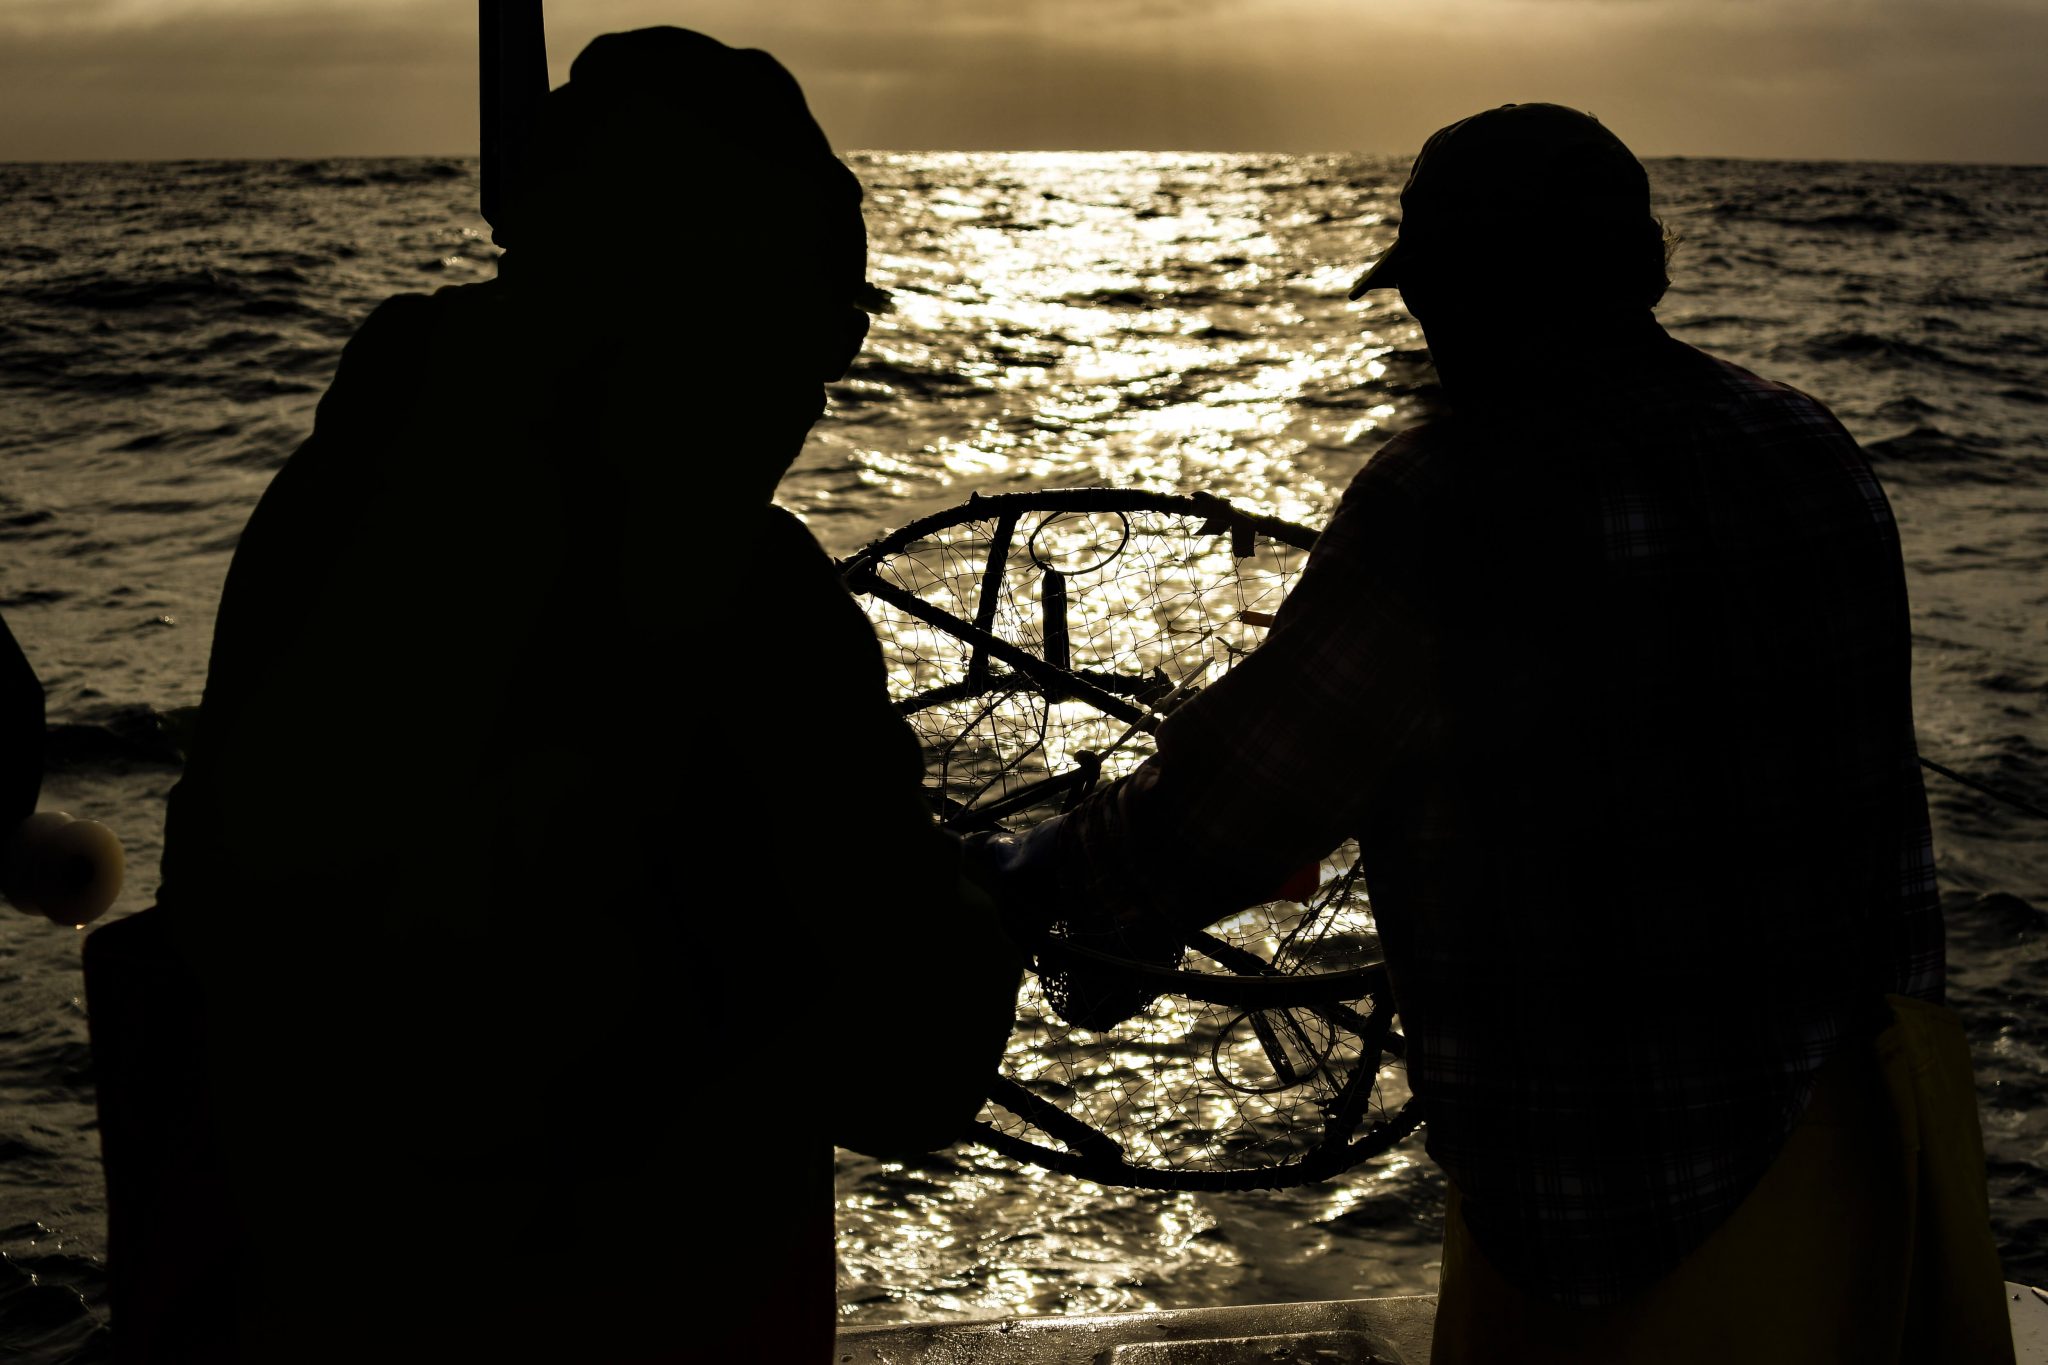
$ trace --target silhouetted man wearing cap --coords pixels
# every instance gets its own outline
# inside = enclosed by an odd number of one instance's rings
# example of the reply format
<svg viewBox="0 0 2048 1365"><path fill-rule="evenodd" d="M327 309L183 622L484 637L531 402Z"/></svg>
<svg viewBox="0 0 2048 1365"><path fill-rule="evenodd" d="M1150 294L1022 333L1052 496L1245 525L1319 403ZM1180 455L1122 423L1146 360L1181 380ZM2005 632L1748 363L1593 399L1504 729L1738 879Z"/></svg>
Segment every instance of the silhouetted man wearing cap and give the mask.
<svg viewBox="0 0 2048 1365"><path fill-rule="evenodd" d="M170 810L160 907L92 939L109 971L147 959L198 1003L197 1015L158 1011L153 1033L100 1037L118 1351L128 1360L592 1362L828 1361L834 1325L832 1145L894 1156L946 1144L972 1119L1008 1032L1019 965L922 802L919 746L888 702L879 644L815 541L769 499L868 328L861 192L774 59L676 28L598 38L544 104L530 177L499 229L508 249L497 281L386 301L349 344L310 438L281 470L252 517L227 576L195 749Z"/></svg>
<svg viewBox="0 0 2048 1365"><path fill-rule="evenodd" d="M1999 1266L1990 1242L1967 1049L1942 1000L1944 942L1912 730L1908 618L1898 533L1858 446L1819 402L1671 340L1651 316L1668 279L1643 167L1596 119L1552 104L1487 110L1431 137L1403 190L1400 238L1353 292L1396 287L1424 329L1450 411L1389 441L1354 479L1262 649L1166 722L1152 762L995 856L1019 899L1149 941L1260 900L1291 871L1355 835L1381 930L1430 1151L1452 1182L1435 1362L2007 1361Z"/></svg>

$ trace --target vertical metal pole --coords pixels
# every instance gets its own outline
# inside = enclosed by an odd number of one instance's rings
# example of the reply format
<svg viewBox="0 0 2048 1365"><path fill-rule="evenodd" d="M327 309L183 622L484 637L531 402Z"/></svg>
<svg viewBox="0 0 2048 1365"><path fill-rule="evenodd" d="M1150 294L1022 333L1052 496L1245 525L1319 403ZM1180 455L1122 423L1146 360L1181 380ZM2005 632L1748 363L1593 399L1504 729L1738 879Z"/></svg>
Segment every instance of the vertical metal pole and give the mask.
<svg viewBox="0 0 2048 1365"><path fill-rule="evenodd" d="M1048 568L1042 575L1041 593L1043 653L1046 662L1064 671L1071 668L1069 638L1068 599L1064 574Z"/></svg>
<svg viewBox="0 0 2048 1365"><path fill-rule="evenodd" d="M479 87L481 215L494 228L493 240L502 246L508 210L516 197L515 187L535 111L548 89L543 0L479 0Z"/></svg>
<svg viewBox="0 0 2048 1365"><path fill-rule="evenodd" d="M993 632L1017 518L1014 513L999 518L990 543L988 557L980 583L974 624L981 632ZM988 652L977 643L970 658L967 676L968 683L977 689L986 685L989 672Z"/></svg>

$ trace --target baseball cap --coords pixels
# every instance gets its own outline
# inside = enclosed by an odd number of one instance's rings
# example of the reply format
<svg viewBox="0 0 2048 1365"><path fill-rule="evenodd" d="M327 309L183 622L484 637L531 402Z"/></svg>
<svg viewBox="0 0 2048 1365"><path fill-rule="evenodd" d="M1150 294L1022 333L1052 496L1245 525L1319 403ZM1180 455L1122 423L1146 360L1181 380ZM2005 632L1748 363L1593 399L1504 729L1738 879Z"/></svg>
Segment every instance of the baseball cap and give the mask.
<svg viewBox="0 0 2048 1365"><path fill-rule="evenodd" d="M1549 231L1565 233L1590 224L1628 224L1650 218L1648 176L1640 162L1616 136L1590 114L1551 103L1515 103L1487 110L1440 129L1423 144L1401 193L1402 223L1396 242L1357 280L1348 295L1354 301L1370 290L1399 287L1404 263L1420 249L1469 242L1489 223L1538 221Z"/></svg>

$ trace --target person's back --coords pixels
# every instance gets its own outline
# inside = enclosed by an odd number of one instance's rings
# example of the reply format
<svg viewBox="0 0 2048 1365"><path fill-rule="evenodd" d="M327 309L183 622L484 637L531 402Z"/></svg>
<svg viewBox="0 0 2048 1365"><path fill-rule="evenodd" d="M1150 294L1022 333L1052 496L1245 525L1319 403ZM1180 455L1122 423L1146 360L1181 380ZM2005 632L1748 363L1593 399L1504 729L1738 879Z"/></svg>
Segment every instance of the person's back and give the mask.
<svg viewBox="0 0 2048 1365"><path fill-rule="evenodd" d="M356 336L309 440L279 474L247 528L226 586L193 756L170 805L161 907L209 1014L205 1055L227 1199L234 1207L241 1346L248 1358L344 1358L382 1331L401 1296L382 1288L359 1318L310 1343L305 1326L333 1313L334 1288L416 1255L410 1274L447 1309L413 1313L412 1351L446 1338L510 1346L511 1249L543 1272L559 1305L516 1330L536 1347L583 1313L606 1329L580 1255L547 1255L548 1247L610 1246L602 1277L626 1290L663 1263L647 1222L688 1203L674 1162L679 1103L662 1067L678 1040L668 998L688 940L646 864L679 811L657 780L665 754L606 742L597 716L645 714L666 702L648 655L673 623L630 622L590 460L588 363L539 311L497 282L387 302ZM593 1197L607 1179L631 1188L618 1202Z"/></svg>
<svg viewBox="0 0 2048 1365"><path fill-rule="evenodd" d="M1151 766L1053 829L1065 892L1141 915L1207 923L1278 883L1286 870L1355 835L1390 965L1430 1152L1461 1186L1475 1231L1526 1284L1567 1303L1610 1303L1666 1271L1720 1221L1771 1161L1837 1042L1867 1029L1884 991L1941 998L1941 929L1911 731L1904 588L1892 518L1854 443L1816 402L1649 331L1540 407L1471 408L1396 436L1357 476L1259 653L1171 718Z"/></svg>
<svg viewBox="0 0 2048 1365"><path fill-rule="evenodd" d="M1911 732L1905 592L1891 513L1853 442L1817 402L1665 339L1646 338L1641 349L1541 410L1442 420L1395 439L1359 479L1353 498L1379 497L1372 524L1339 531L1353 575L1411 583L1438 646L1425 679L1433 737L1376 791L1355 825L1399 992L1411 1077L1427 1101L1429 1150L1458 1183L1477 1236L1524 1283L1582 1304L1616 1300L1668 1268L1717 1224L1769 1163L1837 1043L1866 1029L1884 990L1941 999L1942 934Z"/></svg>

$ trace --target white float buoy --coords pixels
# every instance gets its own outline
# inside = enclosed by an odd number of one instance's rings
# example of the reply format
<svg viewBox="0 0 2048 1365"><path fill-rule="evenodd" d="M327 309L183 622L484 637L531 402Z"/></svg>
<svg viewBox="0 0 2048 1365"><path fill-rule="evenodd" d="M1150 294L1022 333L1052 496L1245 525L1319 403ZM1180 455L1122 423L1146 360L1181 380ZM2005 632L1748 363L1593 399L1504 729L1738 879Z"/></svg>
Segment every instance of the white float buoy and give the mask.
<svg viewBox="0 0 2048 1365"><path fill-rule="evenodd" d="M104 913L118 896L124 880L125 860L121 842L108 827L96 821L76 819L64 811L39 811L19 823L0 846L0 892L19 909L41 914L59 925L82 926Z"/></svg>

